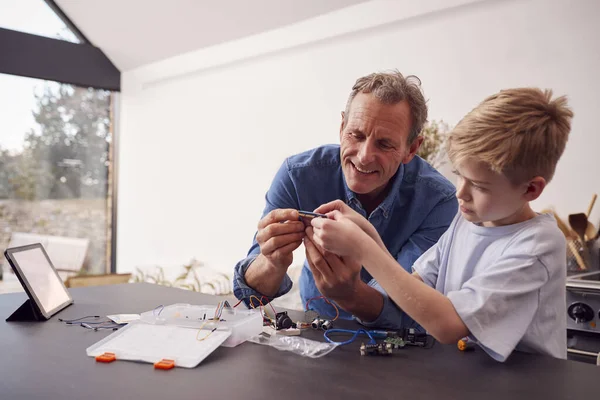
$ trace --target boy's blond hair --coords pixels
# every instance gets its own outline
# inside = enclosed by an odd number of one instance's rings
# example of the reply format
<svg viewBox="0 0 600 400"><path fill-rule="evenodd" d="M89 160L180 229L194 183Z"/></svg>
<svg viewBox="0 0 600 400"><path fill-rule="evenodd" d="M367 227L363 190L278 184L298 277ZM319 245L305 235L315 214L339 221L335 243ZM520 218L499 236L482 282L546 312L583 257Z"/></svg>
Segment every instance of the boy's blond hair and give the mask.
<svg viewBox="0 0 600 400"><path fill-rule="evenodd" d="M473 158L488 164L491 170L503 174L516 184L525 182L537 176L541 176L548 182L552 179L556 165L565 148L570 130L573 113L567 105L566 97L562 96L552 100L552 91L533 88L517 88L504 90L487 98L461 120L453 130L448 141L448 155L453 164L458 165L467 158Z"/></svg>

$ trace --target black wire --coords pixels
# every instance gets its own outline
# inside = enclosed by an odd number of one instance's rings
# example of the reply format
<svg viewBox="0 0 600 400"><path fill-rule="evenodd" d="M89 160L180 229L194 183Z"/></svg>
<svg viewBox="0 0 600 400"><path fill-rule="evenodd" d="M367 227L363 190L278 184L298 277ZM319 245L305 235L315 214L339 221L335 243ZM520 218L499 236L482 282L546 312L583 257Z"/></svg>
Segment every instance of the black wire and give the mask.
<svg viewBox="0 0 600 400"><path fill-rule="evenodd" d="M114 321L110 320L106 320L102 321L83 321L73 322L69 322L66 324L72 325L76 325L87 324L91 325L100 324L108 324L106 323L112 324L116 324Z"/></svg>
<svg viewBox="0 0 600 400"><path fill-rule="evenodd" d="M109 329L116 330L125 325L127 324L116 324L112 323L108 325L92 326L87 323L83 323L79 325L84 328L92 330L97 331L101 329ZM107 322L109 321L104 321Z"/></svg>
<svg viewBox="0 0 600 400"><path fill-rule="evenodd" d="M100 316L96 315L95 316L89 315L90 316L85 316L80 318L72 319L63 319L59 318L58 321L67 323L68 324L78 321L88 318L100 318Z"/></svg>
<svg viewBox="0 0 600 400"><path fill-rule="evenodd" d="M161 312L164 310L165 306L164 305L160 305L156 307L153 311L153 315L156 316L160 316ZM157 315L156 312L160 307L160 312L159 310Z"/></svg>
<svg viewBox="0 0 600 400"><path fill-rule="evenodd" d="M433 336L429 336L431 340L428 342L432 343L428 346L423 347L423 348L428 350L429 349L433 348L436 342L436 340Z"/></svg>

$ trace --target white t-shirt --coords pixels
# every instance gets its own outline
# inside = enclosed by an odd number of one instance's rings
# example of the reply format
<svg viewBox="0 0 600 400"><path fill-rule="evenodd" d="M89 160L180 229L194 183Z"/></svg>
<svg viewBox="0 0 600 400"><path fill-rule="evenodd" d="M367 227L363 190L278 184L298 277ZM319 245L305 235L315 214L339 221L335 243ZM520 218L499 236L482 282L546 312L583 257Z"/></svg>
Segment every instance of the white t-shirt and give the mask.
<svg viewBox="0 0 600 400"><path fill-rule="evenodd" d="M541 214L530 220L512 225L497 227L485 227L468 222L459 213L439 242L422 255L414 264L413 268L425 283L448 297L470 332L484 350L498 361L505 361L514 349L566 358L566 242L553 217L548 214Z"/></svg>

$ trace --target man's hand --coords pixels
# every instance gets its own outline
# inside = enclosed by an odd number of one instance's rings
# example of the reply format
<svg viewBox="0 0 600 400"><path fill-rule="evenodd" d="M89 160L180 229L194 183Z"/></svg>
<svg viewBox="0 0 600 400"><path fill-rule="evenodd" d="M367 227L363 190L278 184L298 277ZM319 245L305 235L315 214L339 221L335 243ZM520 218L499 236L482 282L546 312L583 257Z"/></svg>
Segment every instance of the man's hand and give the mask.
<svg viewBox="0 0 600 400"><path fill-rule="evenodd" d="M304 223L298 220L299 216L297 210L291 209L277 209L272 211L259 221L256 239L261 252L246 270L245 279L248 286L267 296L273 296L277 293L287 271L293 260L293 251L300 246L305 235L304 228Z"/></svg>
<svg viewBox="0 0 600 400"><path fill-rule="evenodd" d="M270 265L280 269L286 270L291 264L293 260L293 256L292 252L302 244L302 240L305 235L304 230L304 224L298 220L299 216L297 210L291 209L276 209L267 214L264 218L259 221L256 239L260 247L261 254Z"/></svg>
<svg viewBox="0 0 600 400"><path fill-rule="evenodd" d="M374 321L380 314L383 307L383 296L375 289L369 286L360 279L361 263L348 257L339 257L323 250L315 243L312 228L308 227L306 236L304 240L307 262L313 274L316 286L320 293L334 301L343 309L364 321Z"/></svg>

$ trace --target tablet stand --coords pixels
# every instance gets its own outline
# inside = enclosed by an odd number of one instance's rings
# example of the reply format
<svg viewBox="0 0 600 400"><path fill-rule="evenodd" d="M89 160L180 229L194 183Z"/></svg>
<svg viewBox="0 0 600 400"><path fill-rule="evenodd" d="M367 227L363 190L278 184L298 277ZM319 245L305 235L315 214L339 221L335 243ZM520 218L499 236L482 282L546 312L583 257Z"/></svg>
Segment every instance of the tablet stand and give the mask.
<svg viewBox="0 0 600 400"><path fill-rule="evenodd" d="M6 321L40 321L44 320L43 316L38 312L33 304L30 299L27 299L17 310L6 319Z"/></svg>

